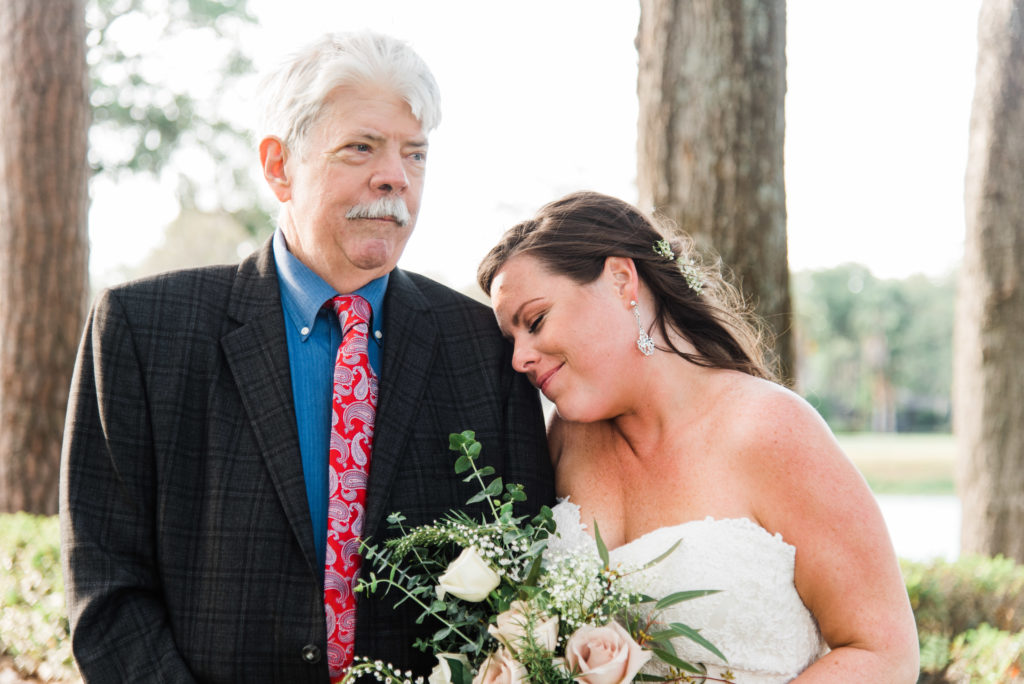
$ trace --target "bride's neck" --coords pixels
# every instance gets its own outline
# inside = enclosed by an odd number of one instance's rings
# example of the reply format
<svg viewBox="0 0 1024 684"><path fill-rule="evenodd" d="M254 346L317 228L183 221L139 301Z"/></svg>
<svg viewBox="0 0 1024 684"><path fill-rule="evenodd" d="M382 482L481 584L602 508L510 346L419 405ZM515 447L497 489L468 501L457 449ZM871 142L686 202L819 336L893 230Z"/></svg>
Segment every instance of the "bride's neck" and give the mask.
<svg viewBox="0 0 1024 684"><path fill-rule="evenodd" d="M636 397L630 410L612 419L612 426L630 446L637 457L642 458L660 453L680 434L686 434L702 421L710 410L715 386L720 374L728 372L698 366L670 352L658 352L644 363L652 362L638 377Z"/></svg>

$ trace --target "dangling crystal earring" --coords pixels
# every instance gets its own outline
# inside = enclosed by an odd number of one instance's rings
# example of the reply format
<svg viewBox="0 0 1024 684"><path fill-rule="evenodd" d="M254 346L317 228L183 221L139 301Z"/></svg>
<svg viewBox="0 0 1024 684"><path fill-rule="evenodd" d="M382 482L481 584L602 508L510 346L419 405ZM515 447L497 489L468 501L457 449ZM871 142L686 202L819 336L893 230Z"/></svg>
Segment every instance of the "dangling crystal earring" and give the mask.
<svg viewBox="0 0 1024 684"><path fill-rule="evenodd" d="M644 329L640 319L640 313L638 305L636 301L631 301L632 310L637 322L639 332L637 342L637 346L641 353L647 356L651 356L656 348L653 340Z"/></svg>

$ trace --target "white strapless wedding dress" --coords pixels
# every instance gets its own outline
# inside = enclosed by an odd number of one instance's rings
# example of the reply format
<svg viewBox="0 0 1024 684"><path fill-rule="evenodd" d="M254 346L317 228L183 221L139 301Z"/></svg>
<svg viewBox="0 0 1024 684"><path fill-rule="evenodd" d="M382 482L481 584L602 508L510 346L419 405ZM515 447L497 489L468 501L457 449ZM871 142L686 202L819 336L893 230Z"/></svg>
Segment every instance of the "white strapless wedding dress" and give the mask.
<svg viewBox="0 0 1024 684"><path fill-rule="evenodd" d="M794 585L795 548L748 519L707 519L659 528L609 552L612 567L639 567L661 555L680 539L681 543L669 557L640 574L637 588L655 599L683 590L714 589L721 592L666 608L661 618L666 622L681 622L696 629L728 658L727 664L690 640L679 638L674 641L677 655L686 661L704 663L712 677L731 671L737 684L774 684L788 682L828 651L815 620L801 600ZM564 555L597 555L596 543L581 522L579 506L563 500L553 508L558 534L550 539L546 557L555 558ZM654 658L643 671L665 675L665 665Z"/></svg>

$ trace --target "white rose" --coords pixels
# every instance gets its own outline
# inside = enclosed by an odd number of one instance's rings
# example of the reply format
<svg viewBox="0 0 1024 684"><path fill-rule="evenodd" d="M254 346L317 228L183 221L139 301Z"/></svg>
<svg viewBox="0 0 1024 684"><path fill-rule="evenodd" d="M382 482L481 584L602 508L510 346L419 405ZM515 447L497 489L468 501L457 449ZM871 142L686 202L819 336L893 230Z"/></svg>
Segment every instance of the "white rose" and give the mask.
<svg viewBox="0 0 1024 684"><path fill-rule="evenodd" d="M535 644L549 651L554 651L557 643L559 621L557 616L546 618L527 603L520 601L513 601L508 610L498 615L496 619L496 625L489 625L488 630L490 634L506 647L515 650L528 643L527 634L531 618L533 622L532 638Z"/></svg>
<svg viewBox="0 0 1024 684"><path fill-rule="evenodd" d="M528 684L528 673L524 665L514 660L510 653L503 647L488 656L471 684Z"/></svg>
<svg viewBox="0 0 1024 684"><path fill-rule="evenodd" d="M462 552L459 557L450 563L445 572L439 579L436 591L438 599L443 599L446 592L464 600L472 602L481 602L500 584L500 577L484 560L473 547L467 547Z"/></svg>
<svg viewBox="0 0 1024 684"><path fill-rule="evenodd" d="M584 684L627 684L651 657L652 653L641 648L621 625L613 622L601 627L583 626L572 635L566 645L566 660L571 668L577 669L580 673L575 679Z"/></svg>
<svg viewBox="0 0 1024 684"><path fill-rule="evenodd" d="M439 663L434 666L428 678L429 684L452 684L452 674L450 665L448 659L456 660L462 663L465 671L469 671L470 666L466 656L462 654L441 653L435 655Z"/></svg>

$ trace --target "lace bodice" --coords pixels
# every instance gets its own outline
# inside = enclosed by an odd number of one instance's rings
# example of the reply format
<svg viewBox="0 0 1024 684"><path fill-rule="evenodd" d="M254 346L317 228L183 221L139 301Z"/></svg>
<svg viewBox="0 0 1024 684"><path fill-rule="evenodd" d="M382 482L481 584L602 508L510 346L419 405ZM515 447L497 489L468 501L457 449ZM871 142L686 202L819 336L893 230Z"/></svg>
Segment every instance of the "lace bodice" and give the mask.
<svg viewBox="0 0 1024 684"><path fill-rule="evenodd" d="M794 585L795 548L748 519L707 519L659 528L610 552L612 567L638 567L660 556L678 540L683 541L669 557L638 575L639 589L656 598L682 590L715 589L721 592L667 608L662 617L665 622L682 622L701 631L702 635L726 655L728 664L689 640L677 639L674 643L678 655L686 661L706 663L712 677L730 670L738 684L774 684L790 681L827 650L814 619L801 600ZM580 520L579 506L563 500L553 508L559 536L550 538L547 558L564 555L597 554L596 544ZM654 659L645 671L665 675L664 664Z"/></svg>

